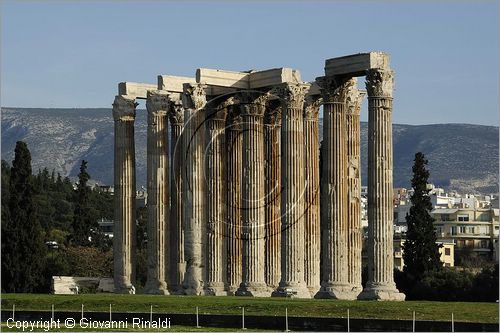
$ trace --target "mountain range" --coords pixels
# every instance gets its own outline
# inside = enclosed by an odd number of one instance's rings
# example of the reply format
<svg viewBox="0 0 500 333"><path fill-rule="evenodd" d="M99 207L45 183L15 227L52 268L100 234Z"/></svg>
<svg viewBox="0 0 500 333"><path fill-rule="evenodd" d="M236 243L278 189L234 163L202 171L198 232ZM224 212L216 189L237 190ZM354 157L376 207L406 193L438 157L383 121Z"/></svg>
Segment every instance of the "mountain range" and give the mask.
<svg viewBox="0 0 500 333"><path fill-rule="evenodd" d="M15 144L18 140L26 141L31 152L33 171L46 168L50 171L60 172L62 176L76 177L82 159L88 160L88 170L93 180L102 184L113 184L113 121L111 109L48 109L3 107L2 111L1 130L1 157L9 162L13 159ZM499 128L494 126L459 124L406 125L394 123L393 128L394 158L394 187L410 187L414 154L419 151L423 152L429 161L430 181L438 186L464 193L498 193L499 169ZM146 185L146 140L147 126L145 110L138 110L135 127L136 149L137 181L138 188ZM361 122L362 183L366 185L367 145L367 123ZM323 129L320 125L320 141Z"/></svg>

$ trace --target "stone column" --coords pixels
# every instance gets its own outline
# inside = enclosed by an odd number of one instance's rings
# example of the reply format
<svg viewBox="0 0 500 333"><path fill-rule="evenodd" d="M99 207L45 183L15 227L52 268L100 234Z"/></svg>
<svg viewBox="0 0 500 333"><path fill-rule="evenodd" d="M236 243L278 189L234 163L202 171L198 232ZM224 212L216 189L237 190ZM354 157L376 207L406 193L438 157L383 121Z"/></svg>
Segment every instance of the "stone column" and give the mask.
<svg viewBox="0 0 500 333"><path fill-rule="evenodd" d="M318 120L319 110L323 100L318 96L307 96L304 108L304 132L305 176L305 199L304 234L305 256L304 260L305 264L304 277L307 286L312 296L316 294L320 288L320 249L321 243L320 220L319 157L319 127Z"/></svg>
<svg viewBox="0 0 500 333"><path fill-rule="evenodd" d="M184 259L184 237L183 214L183 199L182 201L183 185L182 179L184 163L183 164L184 157L182 150L183 146L181 136L184 124L184 109L180 100L174 100L170 98L171 105L168 114L171 128L170 132L171 156L170 189L171 196L170 219L170 258L169 273L170 271L169 286L174 294L182 293L182 284L186 267Z"/></svg>
<svg viewBox="0 0 500 333"><path fill-rule="evenodd" d="M393 70L372 69L367 71L366 87L368 94L368 110L369 114L368 135L368 219L369 223L368 236L368 282L363 292L359 295L359 299L395 300L402 301L406 296L398 291L394 282L393 271L393 174L392 114Z"/></svg>
<svg viewBox="0 0 500 333"><path fill-rule="evenodd" d="M242 145L243 141L241 119L238 105L229 106L229 111L227 117L226 135L227 159L227 171L226 175L227 183L227 229L228 241L227 264L227 287L229 295L234 295L239 286L242 281L242 234L241 221L242 215L241 204L242 152Z"/></svg>
<svg viewBox="0 0 500 333"><path fill-rule="evenodd" d="M114 232L113 244L114 264L114 279L115 293L134 293L134 288L132 284L135 279L135 200L136 196L135 185L135 147L134 134L135 108L137 105L134 98L123 95L119 95L115 97L113 105L113 115L115 124L114 131Z"/></svg>
<svg viewBox="0 0 500 333"><path fill-rule="evenodd" d="M229 98L218 105L214 103L209 107L207 106L208 111L205 123L206 137L206 157L207 197L208 215L206 253L206 271L205 294L214 296L227 295L224 289L224 277L225 273L224 260L226 257L224 251L225 219L225 201L226 197L225 174L225 141L224 130L228 104L231 103L233 98Z"/></svg>
<svg viewBox="0 0 500 333"><path fill-rule="evenodd" d="M265 142L265 154L266 158L265 165L265 260L265 280L268 287L272 290L277 288L280 280L281 272L281 213L280 209L281 205L281 137L280 133L281 125L281 108L279 101L275 101L277 105L272 105L266 112L264 120Z"/></svg>
<svg viewBox="0 0 500 333"><path fill-rule="evenodd" d="M203 250L203 239L206 232L206 218L204 166L204 139L205 133L203 124L205 119L204 107L206 103L205 85L199 84L185 84L182 97L185 110L184 117L185 124L183 134L183 152L185 164L183 179L184 223L184 231L186 271L184 276L183 287L185 293L189 295L201 295L203 291L205 254Z"/></svg>
<svg viewBox="0 0 500 333"><path fill-rule="evenodd" d="M361 184L360 143L360 114L363 95L358 89L352 89L347 97L347 111L346 115L347 121L347 145L348 167L347 173L348 179L348 237L347 241L348 255L348 282L355 294L359 294L362 290L361 280L362 268L362 256L361 258L362 244L361 209Z"/></svg>
<svg viewBox="0 0 500 333"><path fill-rule="evenodd" d="M281 138L281 179L282 193L281 216L281 279L278 287L272 296L289 296L307 298L311 297L304 280L304 192L305 188L304 169L304 129L303 114L304 98L309 86L302 84L290 84L286 83L276 88L277 95L281 98L283 111L282 115Z"/></svg>
<svg viewBox="0 0 500 333"><path fill-rule="evenodd" d="M168 153L167 124L168 96L164 91L148 91L146 105L148 116L147 143L147 188L148 198L147 207L148 211L147 232L148 236L147 251L147 281L144 288L144 292L150 294L159 294L166 295L168 294L165 276L168 265L166 250L170 248L167 240L169 236L168 229L169 198L168 177Z"/></svg>
<svg viewBox="0 0 500 333"><path fill-rule="evenodd" d="M346 115L346 101L348 92L355 88L355 81L347 77L327 77L318 79L318 84L320 85L324 103L324 126L322 176L321 201L321 207L323 211L323 230L322 234L323 256L322 260L323 278L320 291L316 294L317 298L355 299L356 295L352 291L348 283L347 226L347 158Z"/></svg>
<svg viewBox="0 0 500 333"><path fill-rule="evenodd" d="M265 104L267 97L257 93L243 92L238 95L241 110L243 133L243 154L242 205L243 209L242 218L242 282L236 292L236 296L255 296L259 297L270 296L265 283L264 272L264 239L265 235L264 182L264 145L263 118L265 110Z"/></svg>

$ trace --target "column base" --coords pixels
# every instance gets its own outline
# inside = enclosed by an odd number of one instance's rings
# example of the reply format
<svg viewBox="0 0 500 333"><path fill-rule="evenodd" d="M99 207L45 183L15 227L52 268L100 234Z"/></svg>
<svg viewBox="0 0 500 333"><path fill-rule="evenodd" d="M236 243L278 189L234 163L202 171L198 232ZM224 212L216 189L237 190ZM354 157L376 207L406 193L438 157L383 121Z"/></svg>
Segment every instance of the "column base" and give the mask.
<svg viewBox="0 0 500 333"><path fill-rule="evenodd" d="M329 299L350 300L356 300L359 293L354 292L351 287L347 284L337 284L330 283L328 284L323 284L318 292L314 296L314 298L319 299Z"/></svg>
<svg viewBox="0 0 500 333"><path fill-rule="evenodd" d="M314 297L318 292L321 288L321 286L319 285L315 286L309 286L307 287L309 291L312 298L314 298Z"/></svg>
<svg viewBox="0 0 500 333"><path fill-rule="evenodd" d="M306 284L288 284L280 283L280 286L273 292L271 296L274 297L279 297L300 298L311 298L311 295L309 289L304 285Z"/></svg>
<svg viewBox="0 0 500 333"><path fill-rule="evenodd" d="M162 281L147 281L145 286L144 289L144 294L163 295L169 295L169 292L168 292L166 283Z"/></svg>
<svg viewBox="0 0 500 333"><path fill-rule="evenodd" d="M135 294L135 287L130 283L128 279L123 276L119 276L121 277L115 277L114 282L114 293L119 294Z"/></svg>
<svg viewBox="0 0 500 333"><path fill-rule="evenodd" d="M184 280L182 285L183 293L186 295L204 295L203 287L203 283L201 279L197 279L196 277L200 277L202 276L201 272L201 268L192 268L187 271L184 276Z"/></svg>
<svg viewBox="0 0 500 333"><path fill-rule="evenodd" d="M236 291L238 290L238 286L236 285L230 285L228 286L227 287L227 295L230 296L235 296Z"/></svg>
<svg viewBox="0 0 500 333"><path fill-rule="evenodd" d="M264 283L257 283L253 282L251 283L241 283L240 286L236 292L235 291L235 296L239 296L260 297L269 297L270 295L266 284Z"/></svg>
<svg viewBox="0 0 500 333"><path fill-rule="evenodd" d="M222 282L213 282L211 283L206 283L205 287L204 288L204 294L207 296L227 296L228 294L224 287L224 283Z"/></svg>
<svg viewBox="0 0 500 333"><path fill-rule="evenodd" d="M405 301L405 294L399 292L395 285L396 284L378 284L368 283L365 289L361 293L358 297L359 300L370 300L393 301Z"/></svg>

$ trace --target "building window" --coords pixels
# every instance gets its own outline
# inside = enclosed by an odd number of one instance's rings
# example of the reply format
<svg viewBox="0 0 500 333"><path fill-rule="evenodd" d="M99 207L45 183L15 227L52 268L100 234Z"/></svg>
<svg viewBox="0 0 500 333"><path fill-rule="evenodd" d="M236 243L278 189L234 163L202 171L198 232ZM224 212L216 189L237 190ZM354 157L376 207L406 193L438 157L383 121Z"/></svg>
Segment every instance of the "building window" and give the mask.
<svg viewBox="0 0 500 333"><path fill-rule="evenodd" d="M456 226L452 226L451 229L451 234L453 235L457 235L457 228Z"/></svg>
<svg viewBox="0 0 500 333"><path fill-rule="evenodd" d="M466 227L464 226L459 226L458 229L458 233L461 234L465 234L466 232Z"/></svg>
<svg viewBox="0 0 500 333"><path fill-rule="evenodd" d="M450 255L451 252L449 248L445 248L445 254L446 256L450 256L451 254Z"/></svg>
<svg viewBox="0 0 500 333"><path fill-rule="evenodd" d="M458 221L463 221L461 222L469 221L469 215L465 215L467 214L463 215L458 215Z"/></svg>

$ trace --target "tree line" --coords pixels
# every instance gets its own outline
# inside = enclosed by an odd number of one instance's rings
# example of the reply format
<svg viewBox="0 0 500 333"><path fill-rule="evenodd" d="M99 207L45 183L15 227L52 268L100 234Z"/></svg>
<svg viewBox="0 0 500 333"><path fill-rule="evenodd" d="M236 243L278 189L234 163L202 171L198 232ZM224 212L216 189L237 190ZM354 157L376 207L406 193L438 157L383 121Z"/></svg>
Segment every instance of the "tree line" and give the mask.
<svg viewBox="0 0 500 333"><path fill-rule="evenodd" d="M46 168L33 175L31 164L31 155L25 142L17 141L15 151L15 156L11 166L6 160L1 160L1 179L2 275L2 292L49 292L51 288L51 279L53 275L96 276L111 276L112 244L98 229L98 219L113 219L113 198L110 194L88 187L90 176L87 172L87 162L82 160L76 186L66 177L62 177L59 173L49 172Z"/></svg>

